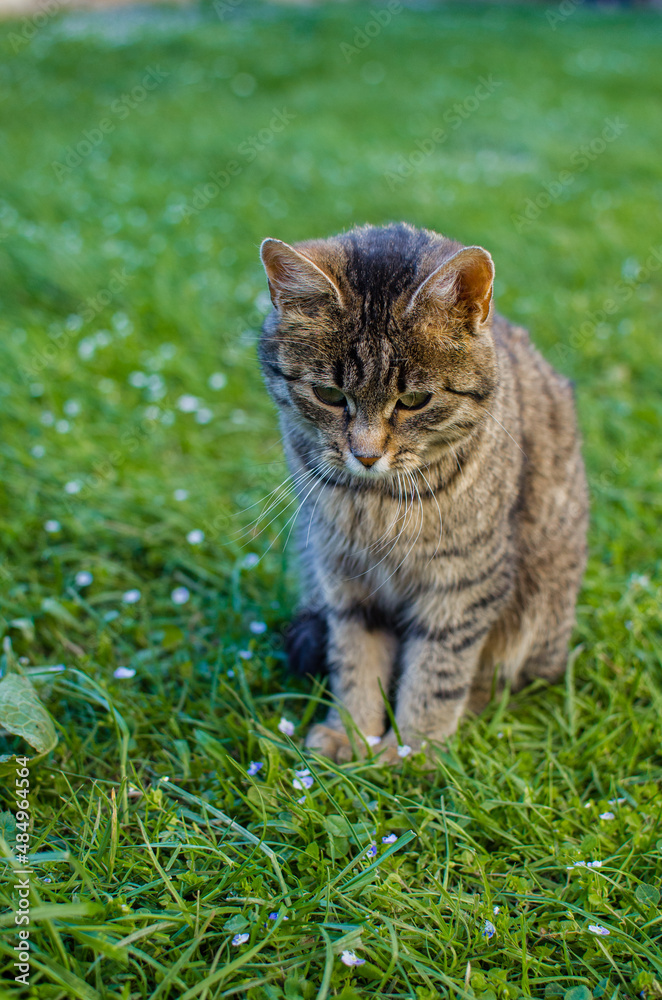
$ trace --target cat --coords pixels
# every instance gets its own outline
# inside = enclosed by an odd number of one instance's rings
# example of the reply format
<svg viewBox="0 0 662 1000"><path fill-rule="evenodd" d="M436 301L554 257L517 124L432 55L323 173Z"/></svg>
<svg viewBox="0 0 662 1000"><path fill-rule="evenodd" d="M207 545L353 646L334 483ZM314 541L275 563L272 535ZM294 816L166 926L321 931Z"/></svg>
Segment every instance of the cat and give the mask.
<svg viewBox="0 0 662 1000"><path fill-rule="evenodd" d="M517 689L538 677L554 683L565 670L577 596L585 567L588 497L571 385L533 347L526 331L493 312L494 263L488 252L403 223L381 227L364 226L328 239L289 244L270 238L262 242L261 255L274 308L265 321L258 351L267 388L279 411L284 448L301 507L297 525L304 604L289 633L290 659L305 672L327 665L334 705L324 723L312 726L305 743L336 760L348 759L353 750L342 720L351 716L354 747L377 746L388 758L448 739L466 711L480 712L500 685ZM386 729L385 697L391 693L398 733Z"/></svg>

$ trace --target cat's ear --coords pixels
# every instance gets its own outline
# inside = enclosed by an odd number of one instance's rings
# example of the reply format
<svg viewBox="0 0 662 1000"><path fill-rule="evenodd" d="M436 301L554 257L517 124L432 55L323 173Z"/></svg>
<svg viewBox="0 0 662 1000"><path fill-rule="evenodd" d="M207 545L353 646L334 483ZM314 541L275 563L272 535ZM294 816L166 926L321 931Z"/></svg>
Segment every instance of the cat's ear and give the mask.
<svg viewBox="0 0 662 1000"><path fill-rule="evenodd" d="M271 298L276 309L281 310L299 305L323 297L331 297L342 305L341 293L333 279L314 263L311 259L280 240L267 237L261 245L260 254L267 276Z"/></svg>
<svg viewBox="0 0 662 1000"><path fill-rule="evenodd" d="M489 315L492 297L494 277L494 266L490 254L481 247L471 246L460 250L425 279L414 292L406 310L407 314L416 306L440 309L453 309L459 306L465 308L475 325L485 322Z"/></svg>

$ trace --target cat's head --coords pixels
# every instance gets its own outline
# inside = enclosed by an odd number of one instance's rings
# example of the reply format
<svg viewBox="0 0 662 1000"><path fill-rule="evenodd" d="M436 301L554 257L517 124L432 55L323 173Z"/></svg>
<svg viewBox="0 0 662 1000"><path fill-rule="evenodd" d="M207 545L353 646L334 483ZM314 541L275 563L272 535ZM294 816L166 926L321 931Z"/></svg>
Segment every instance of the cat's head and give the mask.
<svg viewBox="0 0 662 1000"><path fill-rule="evenodd" d="M299 451L308 451L321 469L340 470L362 480L373 480L428 466L469 434L482 421L497 383L496 356L491 331L491 304L494 270L491 256L481 247L465 247L432 232L401 225L380 228L364 227L327 240L309 241L292 246L275 239L265 239L260 250L275 310L266 319L259 352L267 385L283 416L284 426Z"/></svg>

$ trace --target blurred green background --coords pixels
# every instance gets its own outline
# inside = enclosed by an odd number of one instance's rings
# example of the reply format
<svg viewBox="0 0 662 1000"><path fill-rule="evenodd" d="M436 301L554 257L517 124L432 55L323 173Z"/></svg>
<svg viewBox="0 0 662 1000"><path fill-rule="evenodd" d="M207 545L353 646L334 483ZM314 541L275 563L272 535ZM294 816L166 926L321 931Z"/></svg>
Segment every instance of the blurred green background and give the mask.
<svg viewBox="0 0 662 1000"><path fill-rule="evenodd" d="M209 738L241 761L260 751L254 732L276 731L287 681L279 632L297 600L292 558L278 533L294 510L285 494L254 535L249 527L263 497L286 478L275 415L259 377L254 346L269 300L257 253L264 236L294 240L328 235L356 224L404 220L489 249L496 263L496 308L531 330L535 343L575 382L592 495L591 557L579 611L581 711L593 712L595 741L565 763L583 775L568 795L607 795L610 782L638 776L647 795L659 784L660 620L661 341L662 175L659 154L660 13L573 5L330 6L293 9L217 0L216 6L124 8L0 24L0 354L2 587L3 628L21 668L61 662L94 680L128 720L133 781L149 783L166 772L206 798L218 794L233 816L251 808L228 776L209 777ZM73 676L41 689L60 726L61 746L41 772L44 838L62 807L64 769L88 810L100 793L87 776L121 789L115 729ZM656 966L631 939L609 964L596 944L582 944L572 960L545 953L567 978L575 961L587 962L589 988L616 963L629 983ZM521 707L530 781L539 780L551 716L542 695ZM651 851L647 817L611 845L612 852ZM88 976L99 996L150 996L154 985L105 986L97 969ZM513 937L502 964L521 992L521 940ZM464 983L470 944L446 967L452 983ZM415 977L377 995L409 996L429 987ZM92 968L88 944L75 951L79 978ZM553 738L558 754L574 740L560 722ZM583 812L566 836L581 845ZM484 751L467 743L465 767ZM615 740L609 750L599 741L607 730ZM123 891L109 875L106 892ZM316 987L325 965L322 941ZM424 797L416 778L408 794ZM502 827L520 823L516 809Z"/></svg>

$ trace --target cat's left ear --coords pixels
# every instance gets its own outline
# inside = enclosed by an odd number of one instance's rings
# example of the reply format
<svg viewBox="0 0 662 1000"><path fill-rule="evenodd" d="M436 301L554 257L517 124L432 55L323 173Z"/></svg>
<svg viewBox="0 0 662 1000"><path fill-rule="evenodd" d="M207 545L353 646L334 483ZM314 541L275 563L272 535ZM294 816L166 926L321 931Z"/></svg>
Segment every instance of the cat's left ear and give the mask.
<svg viewBox="0 0 662 1000"><path fill-rule="evenodd" d="M481 247L474 246L461 249L432 273L415 291L406 309L408 314L417 304L442 310L462 305L466 307L475 324L484 323L488 318L491 304L494 278L494 265L490 254Z"/></svg>
<svg viewBox="0 0 662 1000"><path fill-rule="evenodd" d="M332 278L308 257L282 241L268 237L261 245L260 254L267 276L271 298L275 308L280 311L289 307L296 307L312 300L330 296L342 304L340 291Z"/></svg>

